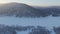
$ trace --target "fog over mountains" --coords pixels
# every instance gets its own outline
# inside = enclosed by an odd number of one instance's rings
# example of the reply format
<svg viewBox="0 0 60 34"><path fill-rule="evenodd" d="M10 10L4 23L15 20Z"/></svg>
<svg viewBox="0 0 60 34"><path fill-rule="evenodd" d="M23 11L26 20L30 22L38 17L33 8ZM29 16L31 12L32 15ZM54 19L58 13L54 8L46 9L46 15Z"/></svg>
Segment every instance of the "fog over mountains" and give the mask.
<svg viewBox="0 0 60 34"><path fill-rule="evenodd" d="M10 16L23 17L45 17L50 15L55 16L60 16L60 6L54 6L48 7L44 7L32 6L26 5L28 4L19 3L11 2L13 3L1 4L0 7L0 16Z"/></svg>

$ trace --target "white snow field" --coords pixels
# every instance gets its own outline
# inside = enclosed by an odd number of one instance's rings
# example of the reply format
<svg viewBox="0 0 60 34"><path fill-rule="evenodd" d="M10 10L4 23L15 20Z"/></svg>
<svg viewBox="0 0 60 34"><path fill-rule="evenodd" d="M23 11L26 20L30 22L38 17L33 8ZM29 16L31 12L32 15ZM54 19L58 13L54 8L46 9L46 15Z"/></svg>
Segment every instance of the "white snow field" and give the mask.
<svg viewBox="0 0 60 34"><path fill-rule="evenodd" d="M60 26L60 17L51 17L53 16L44 17L36 18L38 17L34 18L32 18L28 17L30 18L24 17L21 18L17 17L12 17L8 16L10 17L6 16L4 17L0 17L0 24L11 25L17 25L26 26L30 25L31 26L39 26L37 25L41 26L50 27L51 28L53 26Z"/></svg>
<svg viewBox="0 0 60 34"><path fill-rule="evenodd" d="M20 31L22 32L18 32L17 34L29 34L29 31Z"/></svg>
<svg viewBox="0 0 60 34"><path fill-rule="evenodd" d="M28 33L32 31L29 30L25 31L17 31L17 34L30 34Z"/></svg>
<svg viewBox="0 0 60 34"><path fill-rule="evenodd" d="M40 17L40 18L38 18L36 17L36 18L31 18L31 17L29 17L27 18L27 17L21 17L20 19L19 17L10 17L10 16L9 17L7 16L0 17L0 24L5 24L5 25L21 25L21 26L29 26L30 25L30 26L44 26L44 27L47 27L47 29L49 29L53 31L52 28L54 25L56 27L60 26L60 17L52 17L52 16L48 16L48 17ZM23 31L22 32L18 32L18 33L27 34L28 31L25 32ZM54 32L52 32L52 34L56 34ZM24 33L23 32L24 32Z"/></svg>

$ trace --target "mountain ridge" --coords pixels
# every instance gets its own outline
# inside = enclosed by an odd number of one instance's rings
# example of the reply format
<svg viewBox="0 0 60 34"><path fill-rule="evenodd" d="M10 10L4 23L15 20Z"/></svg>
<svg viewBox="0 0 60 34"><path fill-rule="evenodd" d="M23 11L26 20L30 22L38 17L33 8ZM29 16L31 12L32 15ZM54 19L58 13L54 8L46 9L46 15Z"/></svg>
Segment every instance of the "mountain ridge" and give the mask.
<svg viewBox="0 0 60 34"><path fill-rule="evenodd" d="M57 7L58 6L48 7L38 7L30 6L26 4L22 3L18 3L12 2L13 3L9 3L2 5L4 6L0 6L0 15L12 16L15 15L17 17L45 17L50 15L55 16L60 16L60 15L57 14L60 14L60 7L59 6Z"/></svg>

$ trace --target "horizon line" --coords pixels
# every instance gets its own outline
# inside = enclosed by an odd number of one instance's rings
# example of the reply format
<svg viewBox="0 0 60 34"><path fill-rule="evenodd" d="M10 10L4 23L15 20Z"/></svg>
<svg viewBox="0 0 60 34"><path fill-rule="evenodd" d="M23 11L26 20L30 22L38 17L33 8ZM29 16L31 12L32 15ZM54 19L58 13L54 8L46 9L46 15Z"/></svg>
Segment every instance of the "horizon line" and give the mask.
<svg viewBox="0 0 60 34"><path fill-rule="evenodd" d="M38 6L45 7L56 6L60 6L60 5L47 5L49 4L45 5L46 4L42 5L38 5L34 4L36 5L32 4L22 3L25 4L32 6ZM0 4L4 4L15 3L21 3L19 2L8 2L4 3L6 2L2 3L0 1Z"/></svg>

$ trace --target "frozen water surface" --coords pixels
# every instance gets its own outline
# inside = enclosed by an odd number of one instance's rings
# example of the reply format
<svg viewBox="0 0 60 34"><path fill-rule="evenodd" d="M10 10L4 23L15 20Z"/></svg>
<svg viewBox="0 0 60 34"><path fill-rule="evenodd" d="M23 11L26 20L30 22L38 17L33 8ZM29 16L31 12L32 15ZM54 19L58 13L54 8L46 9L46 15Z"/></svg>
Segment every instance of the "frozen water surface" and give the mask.
<svg viewBox="0 0 60 34"><path fill-rule="evenodd" d="M6 16L4 17L0 17L0 24L11 25L17 25L28 26L28 25L35 26L39 26L37 25L42 26L49 27L56 26L60 26L60 17L53 17L51 16L38 18L37 17L35 18L31 18L21 17L23 18L15 17L10 17Z"/></svg>
<svg viewBox="0 0 60 34"><path fill-rule="evenodd" d="M40 18L38 18L36 17L36 18L31 18L31 17L28 17L28 18L27 17L21 17L20 19L19 17L11 17L9 16L9 17L8 16L5 16L5 17L0 17L0 24L5 24L5 25L21 25L21 26L29 26L30 25L30 26L44 26L44 27L47 27L47 29L48 29L52 31L52 34L56 34L53 32L52 28L54 25L55 27L60 26L60 17L52 17L52 16L48 16L48 17L40 17ZM26 33L27 34L27 32L29 32L29 31L22 31L22 32L18 32L19 34L21 33L23 34ZM25 32L23 33L23 32Z"/></svg>

